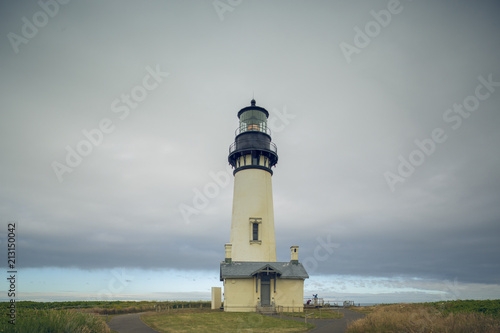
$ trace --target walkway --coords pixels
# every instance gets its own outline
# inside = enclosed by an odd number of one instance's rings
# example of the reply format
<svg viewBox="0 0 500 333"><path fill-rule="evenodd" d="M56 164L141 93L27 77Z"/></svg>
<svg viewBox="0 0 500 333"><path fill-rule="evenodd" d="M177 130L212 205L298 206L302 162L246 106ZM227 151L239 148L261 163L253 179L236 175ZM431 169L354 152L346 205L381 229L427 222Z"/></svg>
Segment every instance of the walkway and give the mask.
<svg viewBox="0 0 500 333"><path fill-rule="evenodd" d="M309 321L317 326L314 330L307 331L313 333L344 333L346 330L349 323L358 319L365 317L365 314L346 309L338 309L338 312L343 313L344 317L341 319L331 319L319 320L321 319L313 320Z"/></svg>
<svg viewBox="0 0 500 333"><path fill-rule="evenodd" d="M143 323L139 316L144 313L135 313L133 314L119 315L112 318L108 325L111 329L116 331L120 333L159 333Z"/></svg>

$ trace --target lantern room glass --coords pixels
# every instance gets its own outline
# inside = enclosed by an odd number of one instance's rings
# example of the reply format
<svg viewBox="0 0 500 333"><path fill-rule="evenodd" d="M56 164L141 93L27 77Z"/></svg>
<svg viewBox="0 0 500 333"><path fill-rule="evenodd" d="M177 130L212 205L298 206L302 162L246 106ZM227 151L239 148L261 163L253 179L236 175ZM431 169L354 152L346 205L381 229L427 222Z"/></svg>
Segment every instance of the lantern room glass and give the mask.
<svg viewBox="0 0 500 333"><path fill-rule="evenodd" d="M240 116L239 120L240 118L239 134L248 131L257 131L266 133L268 132L267 127L267 118L265 113L261 111L255 110L250 110L243 112Z"/></svg>

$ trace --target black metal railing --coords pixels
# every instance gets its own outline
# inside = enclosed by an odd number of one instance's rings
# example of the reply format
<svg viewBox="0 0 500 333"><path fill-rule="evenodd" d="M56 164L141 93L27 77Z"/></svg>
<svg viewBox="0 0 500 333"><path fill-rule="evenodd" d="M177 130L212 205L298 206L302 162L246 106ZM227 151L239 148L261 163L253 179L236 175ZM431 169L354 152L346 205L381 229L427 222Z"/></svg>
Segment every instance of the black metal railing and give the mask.
<svg viewBox="0 0 500 333"><path fill-rule="evenodd" d="M229 152L230 154L235 151L240 150L254 149L259 150L267 150L273 152L277 154L277 145L272 142L265 140L252 139L248 140L239 140L231 144L229 148Z"/></svg>

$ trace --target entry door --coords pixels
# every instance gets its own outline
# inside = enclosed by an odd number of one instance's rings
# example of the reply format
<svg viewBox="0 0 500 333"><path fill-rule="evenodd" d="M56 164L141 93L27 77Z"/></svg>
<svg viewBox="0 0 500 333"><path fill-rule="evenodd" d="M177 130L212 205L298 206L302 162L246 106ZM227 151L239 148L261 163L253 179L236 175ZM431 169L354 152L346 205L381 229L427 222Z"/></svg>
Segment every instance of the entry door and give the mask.
<svg viewBox="0 0 500 333"><path fill-rule="evenodd" d="M268 275L263 275L261 278L261 306L270 305L270 286L270 276Z"/></svg>

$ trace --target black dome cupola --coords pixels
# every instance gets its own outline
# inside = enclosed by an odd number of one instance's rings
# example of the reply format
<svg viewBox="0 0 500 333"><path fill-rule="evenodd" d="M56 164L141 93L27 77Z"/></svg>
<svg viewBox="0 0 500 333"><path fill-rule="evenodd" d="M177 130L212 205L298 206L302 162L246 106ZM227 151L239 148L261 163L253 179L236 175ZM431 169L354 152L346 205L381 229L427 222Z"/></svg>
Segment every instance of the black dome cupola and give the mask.
<svg viewBox="0 0 500 333"><path fill-rule="evenodd" d="M228 162L235 168L234 175L239 171L246 169L262 169L272 173L271 167L275 166L278 160L277 149L276 145L271 140L271 132L267 125L267 120L269 116L269 112L264 108L257 106L253 98L250 105L238 111L239 126L236 130L235 135L235 141L229 148Z"/></svg>

